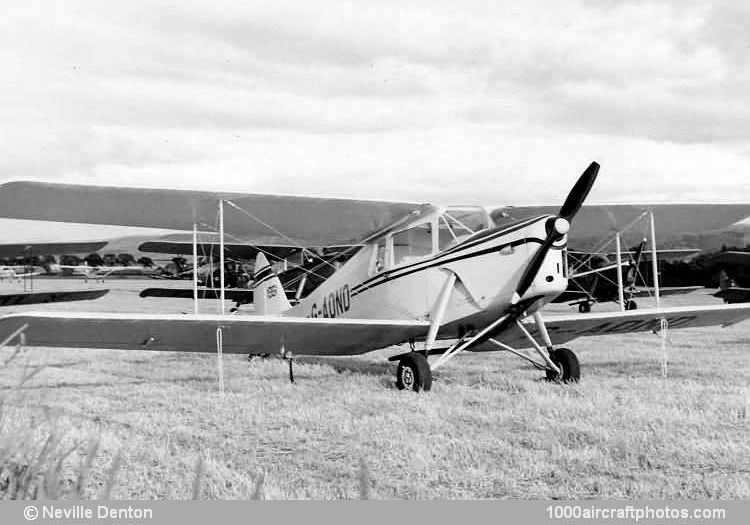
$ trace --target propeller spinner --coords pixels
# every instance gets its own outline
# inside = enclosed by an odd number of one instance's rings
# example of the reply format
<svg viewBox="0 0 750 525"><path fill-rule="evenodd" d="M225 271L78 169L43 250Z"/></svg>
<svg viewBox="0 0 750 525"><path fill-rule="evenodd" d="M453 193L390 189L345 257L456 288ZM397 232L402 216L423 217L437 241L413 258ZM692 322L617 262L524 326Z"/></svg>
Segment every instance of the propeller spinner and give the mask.
<svg viewBox="0 0 750 525"><path fill-rule="evenodd" d="M547 223L547 236L541 247L536 252L526 268L519 282L513 297L511 303L516 304L532 284L548 253L554 243L565 235L569 230L571 222L582 206L592 188L601 166L596 162L592 162L579 178L569 193L558 213L557 217L550 219Z"/></svg>

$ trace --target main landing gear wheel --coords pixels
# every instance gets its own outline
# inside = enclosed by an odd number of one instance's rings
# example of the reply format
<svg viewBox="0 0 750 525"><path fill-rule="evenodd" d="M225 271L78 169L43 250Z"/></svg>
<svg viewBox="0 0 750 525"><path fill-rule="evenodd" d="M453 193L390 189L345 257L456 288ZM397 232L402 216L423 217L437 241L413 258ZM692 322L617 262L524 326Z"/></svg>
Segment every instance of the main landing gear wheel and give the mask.
<svg viewBox="0 0 750 525"><path fill-rule="evenodd" d="M399 389L404 390L412 390L418 392L423 390L428 391L431 389L432 379L431 371L427 360L425 356L418 352L410 352L402 357L399 362L397 370L396 384Z"/></svg>
<svg viewBox="0 0 750 525"><path fill-rule="evenodd" d="M578 382L580 378L580 367L579 362L575 354L569 348L560 348L550 352L550 359L562 372L559 374L551 370L546 370L546 378L550 381L560 381L564 383L573 382Z"/></svg>
<svg viewBox="0 0 750 525"><path fill-rule="evenodd" d="M625 307L626 310L636 310L638 307L637 303L633 300L630 300L626 302Z"/></svg>
<svg viewBox="0 0 750 525"><path fill-rule="evenodd" d="M591 310L591 304L587 302L581 302L583 303L579 303L578 307L579 313L589 313Z"/></svg>

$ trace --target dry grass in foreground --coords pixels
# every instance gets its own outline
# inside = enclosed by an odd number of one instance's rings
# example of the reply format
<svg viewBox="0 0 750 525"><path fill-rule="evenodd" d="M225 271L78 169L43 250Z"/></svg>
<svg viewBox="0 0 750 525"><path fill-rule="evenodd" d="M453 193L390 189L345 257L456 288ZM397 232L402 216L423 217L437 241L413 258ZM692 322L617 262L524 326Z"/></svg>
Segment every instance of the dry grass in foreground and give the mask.
<svg viewBox="0 0 750 525"><path fill-rule="evenodd" d="M392 385L395 365L386 363L384 351L356 358L304 359L295 367L296 385L287 383L285 363L274 360L248 362L244 356L225 356L226 396L219 395L214 355L114 351L27 349L0 371L0 497L8 497L11 477L21 478L33 466L26 497L160 498L750 498L750 450L747 409L750 372L750 322L731 327L672 331L667 379L661 376L659 338L645 334L579 340L570 345L581 357L583 378L579 385L548 384L516 358L501 354L460 356L441 371L430 394L401 393ZM110 281L111 294L95 302L47 305L43 308L109 311L191 311L189 300L141 300L135 291L154 282ZM685 304L712 300L697 293L679 298ZM13 348L0 351L0 365L12 354ZM203 301L202 312L217 307Z"/></svg>
<svg viewBox="0 0 750 525"><path fill-rule="evenodd" d="M41 455L43 467L57 482L54 489L39 481L35 490L18 496L154 498L748 498L750 473L747 408L749 322L732 328L673 331L668 378L661 377L658 339L648 334L583 340L574 344L584 365L581 384L565 386L539 381L540 374L507 355L464 355L440 372L432 392L425 394L400 393L393 385L393 366L385 363L382 353L355 358L304 359L295 367L296 385L287 383L285 364L276 360L247 361L244 356L225 356L226 396L218 394L215 357L174 353L30 349L1 369L3 474L28 467ZM17 383L30 370L37 370L21 384Z"/></svg>

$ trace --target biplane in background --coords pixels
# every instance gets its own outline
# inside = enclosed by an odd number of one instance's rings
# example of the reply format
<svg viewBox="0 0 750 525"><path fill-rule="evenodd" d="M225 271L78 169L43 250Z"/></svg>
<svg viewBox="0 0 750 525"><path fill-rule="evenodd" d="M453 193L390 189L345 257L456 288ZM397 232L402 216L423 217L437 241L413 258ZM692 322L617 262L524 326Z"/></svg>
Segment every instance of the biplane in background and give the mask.
<svg viewBox="0 0 750 525"><path fill-rule="evenodd" d="M300 247L288 244L277 244L255 245L243 243L224 243L225 265L224 279L225 299L236 302L236 307L253 302L253 293L250 288L255 260L260 253L264 254L277 272L288 299L294 304L322 283L348 258L352 246ZM196 277L198 282L197 299L220 299L221 272L218 267L219 242L212 241L196 243L196 253L200 258ZM192 254L193 246L191 241L158 241L143 242L137 249L147 253L177 254L184 256ZM139 292L141 297L160 297L195 298L193 288L150 287ZM176 275L180 279L193 279L192 268L184 257L175 257L173 261L179 270Z"/></svg>
<svg viewBox="0 0 750 525"><path fill-rule="evenodd" d="M580 313L590 313L593 304L605 302L620 302L620 282L623 288L622 292L623 308L627 310L635 310L638 306L634 298L654 297L655 289L647 284L647 278L641 271L641 263L652 261L650 252L644 250L647 242L645 238L634 250L621 252L621 264L611 261L617 255L613 253L602 254L568 251L569 279L568 288L552 301L556 303L567 303L571 306L577 306ZM657 256L661 260L670 260L690 257L700 251L696 249L677 249L665 250L657 250ZM690 293L702 288L702 286L659 287L659 296L678 295ZM621 274L619 282L617 274L618 270Z"/></svg>
<svg viewBox="0 0 750 525"><path fill-rule="evenodd" d="M27 344L44 346L195 351L212 352L220 340L222 351L249 354L355 355L399 344L409 344L411 349L390 358L398 361L396 383L401 389L429 390L434 372L463 351L503 350L521 357L545 373L548 380L577 381L581 373L575 352L559 345L580 337L656 330L665 319L671 328L734 324L750 317L750 305L667 308L625 312L543 316L540 310L568 287L565 254L571 222L575 222L600 168L593 162L580 177L558 211L495 224L486 208L459 208L410 203L291 196L104 187L24 182L6 183L0 187L0 209L5 217L140 226L187 230L207 227L219 211L219 231L247 243L279 231L286 240L301 247L351 244L339 265L319 261L333 272L293 306L288 301L280 280L262 252L257 257L253 284L255 315L166 315L111 313L41 312L0 317L0 333L13 333L25 326ZM536 359L520 348L534 348ZM750 212L747 205L739 216L743 220Z"/></svg>
<svg viewBox="0 0 750 525"><path fill-rule="evenodd" d="M99 250L108 243L102 242L41 243L15 244L0 244L0 258L11 260L21 258L22 265L5 266L0 268L0 275L16 280L21 280L33 287L32 277L47 274L48 270L40 267L39 270L33 263L35 253L37 256L67 253L81 253ZM74 290L42 291L26 290L22 292L6 293L0 294L0 307L47 303L76 301L97 299L107 294L109 290Z"/></svg>
<svg viewBox="0 0 750 525"><path fill-rule="evenodd" d="M743 279L743 283L750 282L750 252L736 251L725 251L716 254L712 257L713 261L720 265L719 289L713 296L720 298L726 303L745 303L750 302L750 287L744 286L739 286L736 279Z"/></svg>

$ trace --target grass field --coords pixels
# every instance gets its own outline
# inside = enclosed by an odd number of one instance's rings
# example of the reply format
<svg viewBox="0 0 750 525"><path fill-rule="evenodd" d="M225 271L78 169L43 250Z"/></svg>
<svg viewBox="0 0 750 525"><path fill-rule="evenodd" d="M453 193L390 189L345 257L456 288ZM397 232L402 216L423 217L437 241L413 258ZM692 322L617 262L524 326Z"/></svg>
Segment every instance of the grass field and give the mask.
<svg viewBox="0 0 750 525"><path fill-rule="evenodd" d="M7 470L39 458L50 433L58 437L60 494L89 497L138 498L361 498L750 498L750 444L748 440L748 398L750 321L731 327L670 332L667 378L662 376L660 343L656 335L642 334L580 340L572 343L582 363L582 383L564 386L540 381L541 375L512 356L501 354L461 355L440 371L430 394L399 392L394 385L395 364L385 362L388 350L354 358L301 358L295 367L296 384L288 383L286 364L278 360L249 360L238 355L224 356L225 396L218 393L215 355L28 348L0 370L0 448ZM41 307L59 309L133 311L191 311L189 300L139 299L134 291L155 281L111 280L105 284L114 291L98 301ZM677 299L683 304L714 302L700 293ZM12 354L11 348L2 351L0 364ZM217 307L203 301L204 312ZM37 286L60 286L55 280ZM33 375L20 385L18 378Z"/></svg>

